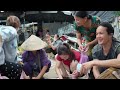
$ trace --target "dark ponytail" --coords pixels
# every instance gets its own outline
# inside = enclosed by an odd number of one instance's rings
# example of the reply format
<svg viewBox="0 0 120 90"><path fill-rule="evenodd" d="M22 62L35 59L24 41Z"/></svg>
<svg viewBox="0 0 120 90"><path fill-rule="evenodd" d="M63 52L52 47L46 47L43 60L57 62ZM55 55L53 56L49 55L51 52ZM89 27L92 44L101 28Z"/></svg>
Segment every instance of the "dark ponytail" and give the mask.
<svg viewBox="0 0 120 90"><path fill-rule="evenodd" d="M75 16L82 18L88 17L86 18L90 19L93 18L91 17L93 16L89 15L87 11L76 11L74 15Z"/></svg>
<svg viewBox="0 0 120 90"><path fill-rule="evenodd" d="M88 19L92 19L92 16L90 15L87 16Z"/></svg>

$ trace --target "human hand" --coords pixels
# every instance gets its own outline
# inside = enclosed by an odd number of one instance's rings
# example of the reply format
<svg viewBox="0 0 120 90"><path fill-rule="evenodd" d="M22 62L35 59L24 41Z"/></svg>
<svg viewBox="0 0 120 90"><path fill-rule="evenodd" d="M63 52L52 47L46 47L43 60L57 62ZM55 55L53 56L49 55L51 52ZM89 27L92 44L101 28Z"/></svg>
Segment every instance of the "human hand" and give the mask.
<svg viewBox="0 0 120 90"><path fill-rule="evenodd" d="M30 77L29 76L25 76L25 79L30 79Z"/></svg>
<svg viewBox="0 0 120 90"><path fill-rule="evenodd" d="M52 43L51 40L49 40L47 41L49 45Z"/></svg>
<svg viewBox="0 0 120 90"><path fill-rule="evenodd" d="M90 62L83 63L80 71L80 74L87 74L89 70L93 67L93 61L88 61Z"/></svg>
<svg viewBox="0 0 120 90"><path fill-rule="evenodd" d="M72 74L72 75L76 75L77 76L79 72L76 70L74 70Z"/></svg>
<svg viewBox="0 0 120 90"><path fill-rule="evenodd" d="M89 43L87 44L83 47L83 51L86 52L89 50L90 44Z"/></svg>
<svg viewBox="0 0 120 90"><path fill-rule="evenodd" d="M32 79L39 79L36 77L32 77Z"/></svg>
<svg viewBox="0 0 120 90"><path fill-rule="evenodd" d="M82 52L87 52L89 48L89 44L85 44L87 45L79 45L79 48L78 49Z"/></svg>
<svg viewBox="0 0 120 90"><path fill-rule="evenodd" d="M1 73L0 75L0 79L9 79L9 78L5 76L1 76Z"/></svg>
<svg viewBox="0 0 120 90"><path fill-rule="evenodd" d="M79 72L76 70L74 70L71 76L73 78L71 79L75 79L79 76Z"/></svg>
<svg viewBox="0 0 120 90"><path fill-rule="evenodd" d="M30 79L30 77L26 75L24 71L22 71L23 79Z"/></svg>
<svg viewBox="0 0 120 90"><path fill-rule="evenodd" d="M83 45L79 45L79 48L78 48L82 53L84 50L84 46Z"/></svg>

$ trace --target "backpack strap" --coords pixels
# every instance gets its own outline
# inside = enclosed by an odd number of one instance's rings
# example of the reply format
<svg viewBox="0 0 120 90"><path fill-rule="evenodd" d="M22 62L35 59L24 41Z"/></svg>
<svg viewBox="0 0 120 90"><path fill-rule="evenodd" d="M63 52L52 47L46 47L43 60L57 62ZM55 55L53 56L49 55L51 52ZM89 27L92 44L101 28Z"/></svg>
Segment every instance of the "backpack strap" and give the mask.
<svg viewBox="0 0 120 90"><path fill-rule="evenodd" d="M35 71L34 70L34 64L38 66L39 70L40 73L41 69L41 64L39 52L37 50L37 54L36 52L37 56L32 66L32 74L31 79L34 75L35 77L38 76L39 73Z"/></svg>

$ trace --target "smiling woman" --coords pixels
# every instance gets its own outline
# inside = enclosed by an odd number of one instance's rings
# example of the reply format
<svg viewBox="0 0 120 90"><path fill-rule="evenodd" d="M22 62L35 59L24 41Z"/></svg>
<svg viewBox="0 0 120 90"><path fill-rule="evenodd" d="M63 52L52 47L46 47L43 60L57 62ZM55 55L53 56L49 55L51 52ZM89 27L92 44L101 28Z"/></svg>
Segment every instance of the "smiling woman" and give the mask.
<svg viewBox="0 0 120 90"><path fill-rule="evenodd" d="M82 40L84 39L87 43L85 47L85 48L89 48L88 51L88 55L91 55L91 50L93 47L97 42L96 38L95 40L96 36L96 29L100 23L100 21L99 17L95 16L93 16L89 15L87 11L77 11L74 15L75 22L74 23L74 27L76 31L77 42L79 46L79 50L82 51L84 48L82 44Z"/></svg>

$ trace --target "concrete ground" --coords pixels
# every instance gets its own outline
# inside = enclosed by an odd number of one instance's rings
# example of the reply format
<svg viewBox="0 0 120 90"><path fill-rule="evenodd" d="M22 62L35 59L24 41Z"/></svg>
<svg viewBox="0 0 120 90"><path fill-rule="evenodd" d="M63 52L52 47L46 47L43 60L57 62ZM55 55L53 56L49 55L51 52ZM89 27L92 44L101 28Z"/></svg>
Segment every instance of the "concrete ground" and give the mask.
<svg viewBox="0 0 120 90"><path fill-rule="evenodd" d="M49 55L48 53L48 58L49 58L51 62L51 66L49 72L47 72L44 76L45 78L50 79L54 79L58 78L56 73L55 70L55 65L56 63L54 59L54 55L51 53Z"/></svg>
<svg viewBox="0 0 120 90"><path fill-rule="evenodd" d="M51 53L49 53L48 56L49 60L50 58L51 63L51 67L49 71L50 72L47 72L44 76L44 78L49 79L57 79L58 77L55 71L55 65L56 63L54 59L54 55ZM87 79L89 77L85 75L85 76L77 78L80 79Z"/></svg>

